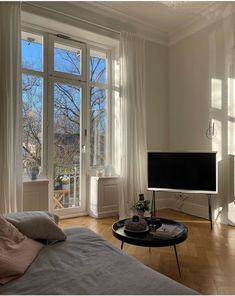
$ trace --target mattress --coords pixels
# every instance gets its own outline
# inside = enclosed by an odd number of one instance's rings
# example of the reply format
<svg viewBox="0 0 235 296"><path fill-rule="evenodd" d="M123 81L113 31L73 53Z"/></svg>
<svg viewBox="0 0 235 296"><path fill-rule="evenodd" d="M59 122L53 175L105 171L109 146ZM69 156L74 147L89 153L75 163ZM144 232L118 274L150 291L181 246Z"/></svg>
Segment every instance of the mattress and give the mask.
<svg viewBox="0 0 235 296"><path fill-rule="evenodd" d="M98 295L112 294L119 295L137 294L144 295L148 294L161 295L167 294L182 295L198 294L197 292L188 288L161 274L151 269L103 239L92 231L85 228L71 228L64 231L68 234L66 241L57 243L49 246L45 246L23 276L0 287L0 294L57 294Z"/></svg>

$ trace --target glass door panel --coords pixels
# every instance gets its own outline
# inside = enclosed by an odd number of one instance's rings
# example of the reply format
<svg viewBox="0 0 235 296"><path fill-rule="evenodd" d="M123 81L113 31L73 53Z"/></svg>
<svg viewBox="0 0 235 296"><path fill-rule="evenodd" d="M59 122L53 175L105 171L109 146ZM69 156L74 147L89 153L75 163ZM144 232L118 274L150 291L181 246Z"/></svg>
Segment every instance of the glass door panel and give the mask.
<svg viewBox="0 0 235 296"><path fill-rule="evenodd" d="M42 136L43 128L42 130L43 122L42 114L43 96L43 78L38 76L27 74L23 74L22 77L22 128L23 132L22 134L23 154L23 165L24 173L26 173L26 169L28 165L33 165L40 166L42 171Z"/></svg>
<svg viewBox="0 0 235 296"><path fill-rule="evenodd" d="M80 191L81 193L81 182L80 177L81 161L80 144L81 139L80 135L81 125L81 87L67 83L55 82L54 85L54 161L54 194L53 198L54 204L54 209L76 208L81 206Z"/></svg>
<svg viewBox="0 0 235 296"><path fill-rule="evenodd" d="M107 90L95 87L91 87L90 90L90 148L90 167L104 167L106 163L106 143L107 121L107 108L106 91Z"/></svg>

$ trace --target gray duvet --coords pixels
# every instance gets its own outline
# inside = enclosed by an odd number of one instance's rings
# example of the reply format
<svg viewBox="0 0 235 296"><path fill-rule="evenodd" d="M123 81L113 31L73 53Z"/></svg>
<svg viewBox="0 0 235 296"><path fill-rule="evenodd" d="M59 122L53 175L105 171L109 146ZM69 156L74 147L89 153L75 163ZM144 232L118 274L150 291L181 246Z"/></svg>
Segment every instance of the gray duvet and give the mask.
<svg viewBox="0 0 235 296"><path fill-rule="evenodd" d="M169 294L197 294L196 292L182 285L147 267L134 258L126 254L88 229L82 228L73 228L65 230L68 240L49 246L45 246L23 276L3 286L0 286L0 294L104 294Z"/></svg>

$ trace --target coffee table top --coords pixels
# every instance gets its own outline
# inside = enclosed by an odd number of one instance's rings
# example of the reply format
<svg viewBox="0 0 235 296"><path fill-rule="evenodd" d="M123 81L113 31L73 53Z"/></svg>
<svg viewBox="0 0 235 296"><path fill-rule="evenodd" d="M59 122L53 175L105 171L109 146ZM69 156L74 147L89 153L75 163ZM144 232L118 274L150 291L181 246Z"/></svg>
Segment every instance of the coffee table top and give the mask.
<svg viewBox="0 0 235 296"><path fill-rule="evenodd" d="M162 247L175 245L180 243L186 240L188 231L187 227L183 224L175 221L161 218L157 219L162 223L162 227L175 226L177 229L177 235L173 234L172 236L165 237L167 236L161 235L158 231L155 237L152 232L148 231L143 233L135 233L125 232L125 228L124 224L127 219L120 220L112 225L112 232L115 237L123 242L139 246L154 247ZM148 224L151 223L147 220Z"/></svg>

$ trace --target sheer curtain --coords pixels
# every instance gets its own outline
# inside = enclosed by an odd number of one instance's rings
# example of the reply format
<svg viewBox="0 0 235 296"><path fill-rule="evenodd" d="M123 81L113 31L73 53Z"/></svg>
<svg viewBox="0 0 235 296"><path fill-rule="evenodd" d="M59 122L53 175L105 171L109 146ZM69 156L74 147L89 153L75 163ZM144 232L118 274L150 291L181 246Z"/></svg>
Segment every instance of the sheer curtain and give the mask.
<svg viewBox="0 0 235 296"><path fill-rule="evenodd" d="M21 19L20 21L21 6L21 2L0 2L0 63L1 67L0 74L0 170L0 212L13 212L22 210L22 164L21 121L21 78L20 63L21 59L20 52Z"/></svg>
<svg viewBox="0 0 235 296"><path fill-rule="evenodd" d="M120 155L121 159L120 168L120 175L121 185L119 205L119 214L120 218L124 218L129 215L129 211L133 204L138 198L139 193L146 193L147 183L147 162L146 119L146 108L145 85L145 44L144 39L132 33L125 32L121 32L120 41L120 124Z"/></svg>

